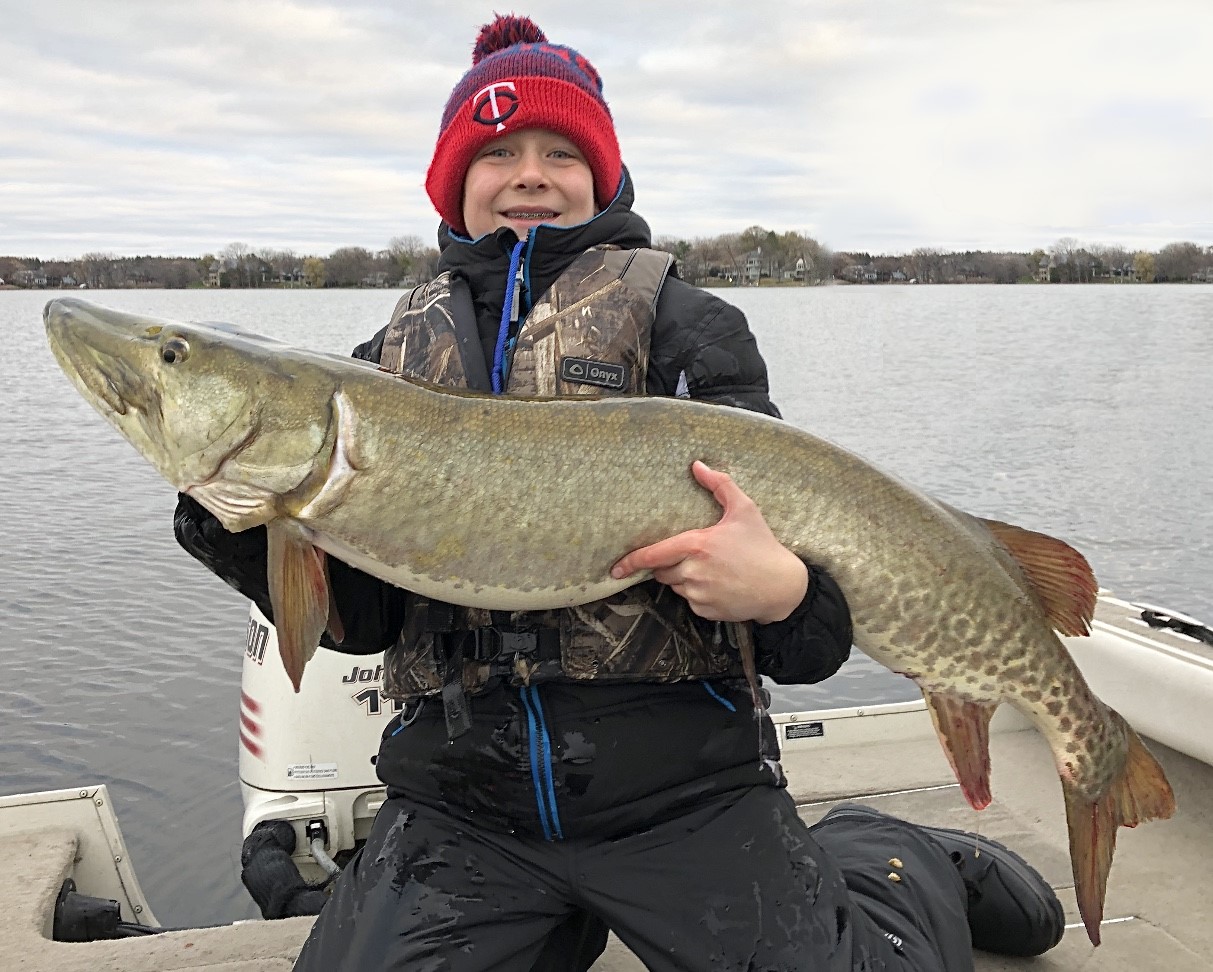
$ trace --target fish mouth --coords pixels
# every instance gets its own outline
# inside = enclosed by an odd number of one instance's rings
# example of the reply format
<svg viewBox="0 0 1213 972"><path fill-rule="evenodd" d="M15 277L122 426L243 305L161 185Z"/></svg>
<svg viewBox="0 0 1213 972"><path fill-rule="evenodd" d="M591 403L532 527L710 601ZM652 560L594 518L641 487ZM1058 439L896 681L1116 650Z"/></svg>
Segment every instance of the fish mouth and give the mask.
<svg viewBox="0 0 1213 972"><path fill-rule="evenodd" d="M57 344L51 348L62 368L86 396L96 399L116 415L125 416L128 411L128 404L120 390L119 383L113 374L107 372L100 360L77 349Z"/></svg>
<svg viewBox="0 0 1213 972"><path fill-rule="evenodd" d="M87 326L81 327L69 303L65 301L51 301L45 312L47 334L52 352L61 367L86 398L92 398L118 416L126 416L130 410L146 412L155 395L148 395L147 383L141 374L126 361L112 353L103 345L114 336Z"/></svg>

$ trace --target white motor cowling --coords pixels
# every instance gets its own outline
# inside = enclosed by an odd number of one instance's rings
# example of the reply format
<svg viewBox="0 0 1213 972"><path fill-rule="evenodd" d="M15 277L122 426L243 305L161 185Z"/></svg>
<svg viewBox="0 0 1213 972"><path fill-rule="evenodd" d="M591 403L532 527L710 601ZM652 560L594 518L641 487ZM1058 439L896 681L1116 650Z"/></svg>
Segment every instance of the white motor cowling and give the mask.
<svg viewBox="0 0 1213 972"><path fill-rule="evenodd" d="M320 648L306 667L299 694L294 692L279 655L275 628L254 605L250 612L241 687L239 771L244 808L243 833L246 837L261 820L287 819L296 829L295 861L306 878L316 881L325 875L309 853L310 838L322 832L329 857L354 848L357 841L364 839L383 797L383 787L376 777L374 763L384 725L400 711L400 704L382 698L382 655L348 655Z"/></svg>

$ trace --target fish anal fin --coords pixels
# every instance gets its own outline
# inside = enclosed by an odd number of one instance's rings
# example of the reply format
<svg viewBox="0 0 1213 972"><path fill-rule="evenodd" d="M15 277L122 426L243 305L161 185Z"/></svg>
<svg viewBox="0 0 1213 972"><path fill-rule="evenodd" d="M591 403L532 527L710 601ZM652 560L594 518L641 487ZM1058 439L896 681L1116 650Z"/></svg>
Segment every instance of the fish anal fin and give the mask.
<svg viewBox="0 0 1213 972"><path fill-rule="evenodd" d="M1020 567L1033 592L1037 597L1052 627L1062 635L1076 636L1089 634L1098 591L1098 584L1089 563L1081 553L1062 540L1000 521L981 519L982 523Z"/></svg>
<svg viewBox="0 0 1213 972"><path fill-rule="evenodd" d="M331 598L324 553L308 542L294 529L280 522L271 522L267 527L268 549L267 565L270 596L281 659L295 691L299 691L305 666L315 653L321 636L329 623Z"/></svg>
<svg viewBox="0 0 1213 972"><path fill-rule="evenodd" d="M1103 915L1107 881L1113 858L1118 826L1131 827L1150 819L1171 817L1175 809L1174 795L1162 769L1134 730L1117 717L1123 725L1128 744L1125 762L1121 772L1094 803L1082 794L1074 783L1061 777L1069 832L1070 851L1078 907L1089 939L1095 945L1100 944L1100 925Z"/></svg>
<svg viewBox="0 0 1213 972"><path fill-rule="evenodd" d="M924 698L945 752L966 799L975 810L982 810L993 800L990 787L989 723L998 703L981 703L964 700L944 692L924 690Z"/></svg>

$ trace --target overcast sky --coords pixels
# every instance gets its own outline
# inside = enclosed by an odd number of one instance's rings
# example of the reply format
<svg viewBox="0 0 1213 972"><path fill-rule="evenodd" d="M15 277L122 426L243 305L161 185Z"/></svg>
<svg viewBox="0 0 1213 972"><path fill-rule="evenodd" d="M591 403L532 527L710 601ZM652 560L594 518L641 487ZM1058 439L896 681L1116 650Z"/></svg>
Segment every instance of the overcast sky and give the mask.
<svg viewBox="0 0 1213 972"><path fill-rule="evenodd" d="M1213 245L1213 3L1208 0L699 0L693 3L616 0L604 4L538 1L508 9L531 15L554 42L576 47L599 68L636 189L636 208L659 235L709 236L757 225L809 234L831 248L900 254L922 245L956 249L1046 249L1060 238L1154 249L1177 240ZM467 67L477 27L492 18L493 2L389 0L36 0L0 0L0 254L69 258L91 251L201 256L234 242L325 255L340 246L384 247L392 236L415 234L431 242L438 222L422 186L444 101Z"/></svg>

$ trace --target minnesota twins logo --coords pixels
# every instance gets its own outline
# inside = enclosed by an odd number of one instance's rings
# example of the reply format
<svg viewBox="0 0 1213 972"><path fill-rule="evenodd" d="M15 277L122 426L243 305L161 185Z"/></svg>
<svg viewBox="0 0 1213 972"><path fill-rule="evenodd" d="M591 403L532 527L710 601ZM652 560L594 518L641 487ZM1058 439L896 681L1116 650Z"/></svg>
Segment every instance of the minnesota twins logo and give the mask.
<svg viewBox="0 0 1213 972"><path fill-rule="evenodd" d="M476 93L473 99L473 120L483 125L495 125L498 132L504 130L506 121L517 111L520 101L513 81L502 81L492 83Z"/></svg>

